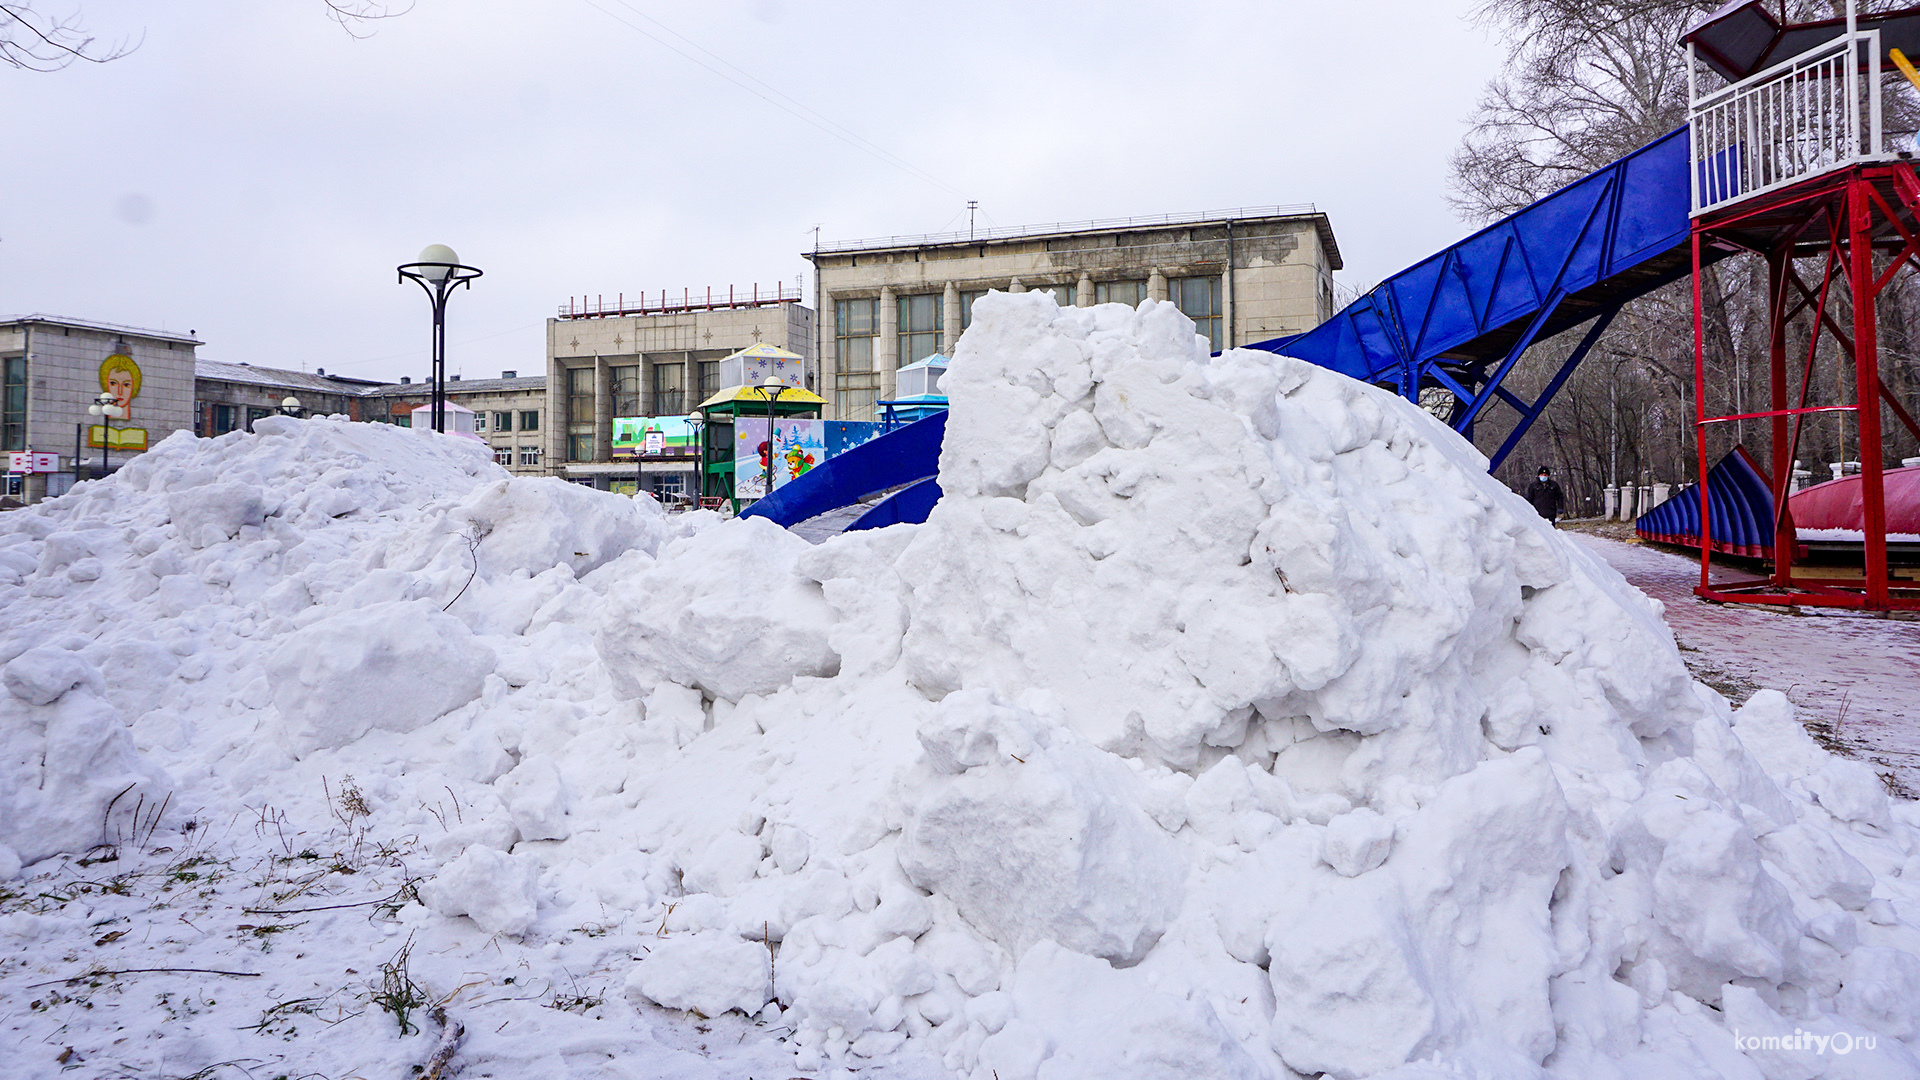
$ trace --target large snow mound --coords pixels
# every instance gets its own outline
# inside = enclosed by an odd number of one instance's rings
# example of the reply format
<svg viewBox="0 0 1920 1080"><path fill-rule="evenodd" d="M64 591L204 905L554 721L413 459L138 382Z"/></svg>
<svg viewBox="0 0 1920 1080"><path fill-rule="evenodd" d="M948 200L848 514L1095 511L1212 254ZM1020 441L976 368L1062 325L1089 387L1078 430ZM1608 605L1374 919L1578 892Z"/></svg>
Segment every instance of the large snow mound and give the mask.
<svg viewBox="0 0 1920 1080"><path fill-rule="evenodd" d="M1912 804L1890 801L1871 770L1820 750L1776 692L1734 708L1689 677L1657 607L1485 475L1485 461L1409 403L1297 361L1242 350L1214 358L1171 304L1060 309L1041 294L985 297L953 358L941 501L928 521L807 544L759 520L720 522L548 481L509 479L460 441L330 421L269 421L259 435L169 439L114 479L0 520L4 761L17 809L0 820L0 840L30 861L112 833L116 791L174 792L176 803L313 806L294 794L352 772L372 830L418 837L419 904L399 914L452 988L505 952L599 982L622 1007L740 1011L787 1040L800 1070L925 1061L962 1077L1804 1077L1920 1074L1920 858ZM464 1050L472 1064L520 1060L499 1031ZM257 1052L210 1030L196 1036L207 1063ZM296 1069L347 1067L317 1050Z"/></svg>

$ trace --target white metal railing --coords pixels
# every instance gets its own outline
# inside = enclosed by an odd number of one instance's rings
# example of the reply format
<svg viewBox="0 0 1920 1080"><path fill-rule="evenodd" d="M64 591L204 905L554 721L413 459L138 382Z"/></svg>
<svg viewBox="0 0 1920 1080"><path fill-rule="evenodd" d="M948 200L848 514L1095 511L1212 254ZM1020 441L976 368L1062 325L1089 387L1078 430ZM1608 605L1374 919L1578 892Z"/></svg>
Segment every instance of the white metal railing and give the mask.
<svg viewBox="0 0 1920 1080"><path fill-rule="evenodd" d="M1724 207L1853 162L1882 158L1879 30L1849 33L1709 94L1690 93L1691 214ZM1868 70L1863 74L1856 59L1864 51ZM1693 47L1689 44L1689 73L1694 74Z"/></svg>

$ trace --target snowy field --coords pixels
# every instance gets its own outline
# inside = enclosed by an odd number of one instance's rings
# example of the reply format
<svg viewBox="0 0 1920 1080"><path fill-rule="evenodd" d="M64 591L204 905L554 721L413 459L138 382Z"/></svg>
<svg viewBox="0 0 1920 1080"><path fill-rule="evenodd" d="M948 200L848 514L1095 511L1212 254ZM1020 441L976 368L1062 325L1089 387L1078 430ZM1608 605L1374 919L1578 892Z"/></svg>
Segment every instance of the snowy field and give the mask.
<svg viewBox="0 0 1920 1080"><path fill-rule="evenodd" d="M1256 352L1212 358L1171 304L1058 310L1044 294L983 298L945 383L954 403L940 469L945 496L928 522L808 543L763 521L684 515L549 479L511 479L470 442L369 424L274 418L210 441L177 434L106 480L0 521L0 1077L781 1077L1155 1078L1914 1077L1920 1070L1920 816L1862 764L1823 752L1777 691L1733 703L1691 678L1655 603L1485 475L1485 462L1418 409L1330 372Z"/></svg>

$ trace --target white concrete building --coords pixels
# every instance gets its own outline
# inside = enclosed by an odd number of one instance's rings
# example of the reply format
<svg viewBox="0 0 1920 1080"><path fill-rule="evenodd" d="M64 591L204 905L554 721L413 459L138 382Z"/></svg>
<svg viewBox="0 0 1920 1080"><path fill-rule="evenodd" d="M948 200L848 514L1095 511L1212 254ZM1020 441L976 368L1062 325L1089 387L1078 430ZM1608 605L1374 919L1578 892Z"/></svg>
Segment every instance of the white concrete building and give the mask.
<svg viewBox="0 0 1920 1080"><path fill-rule="evenodd" d="M875 402L894 398L897 369L951 349L970 321L972 302L989 290L1047 290L1063 305L1173 300L1217 349L1306 331L1334 313L1332 272L1342 267L1328 217L1309 205L1124 219L831 243L806 254L817 269L817 301L823 316L818 347L823 375L817 392L829 400L829 419L873 420Z"/></svg>

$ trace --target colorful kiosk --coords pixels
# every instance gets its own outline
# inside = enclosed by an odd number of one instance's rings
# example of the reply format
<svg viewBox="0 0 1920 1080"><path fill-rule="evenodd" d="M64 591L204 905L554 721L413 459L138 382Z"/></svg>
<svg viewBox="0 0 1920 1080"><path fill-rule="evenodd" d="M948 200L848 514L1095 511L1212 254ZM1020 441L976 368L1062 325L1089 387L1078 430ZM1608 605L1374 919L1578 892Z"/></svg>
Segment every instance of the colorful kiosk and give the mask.
<svg viewBox="0 0 1920 1080"><path fill-rule="evenodd" d="M699 404L690 418L698 436L701 485L699 506L715 509L729 503L735 513L765 494L770 483L773 487L812 466L804 447L805 431L800 425L783 426L782 421L797 420L812 421L815 427L825 400L801 386L788 384L778 377L770 376L759 385L737 385L719 391ZM789 451L798 452L798 467L788 463ZM814 455L816 461L825 456L823 452Z"/></svg>

